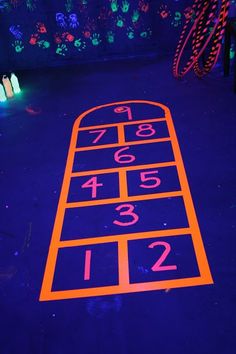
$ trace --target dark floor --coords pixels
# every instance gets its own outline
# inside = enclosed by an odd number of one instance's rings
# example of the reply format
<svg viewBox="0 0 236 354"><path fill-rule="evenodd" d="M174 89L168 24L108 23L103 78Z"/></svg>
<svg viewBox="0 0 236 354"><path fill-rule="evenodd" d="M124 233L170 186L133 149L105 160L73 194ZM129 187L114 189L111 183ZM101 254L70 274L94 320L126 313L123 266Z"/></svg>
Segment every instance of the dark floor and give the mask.
<svg viewBox="0 0 236 354"><path fill-rule="evenodd" d="M220 66L207 78L200 80L190 75L181 81L176 81L171 74L171 60L163 59L158 61L114 62L73 68L21 73L22 94L0 107L1 164L0 169L1 186L0 215L0 354L158 354L211 354L215 353L234 354L235 348L236 258L235 254L236 204L235 171L236 96L232 93L232 79L222 77ZM38 301L61 188L73 124L77 116L89 108L106 103L135 99L155 101L165 104L171 110L210 267L215 284L128 294L44 302Z"/></svg>

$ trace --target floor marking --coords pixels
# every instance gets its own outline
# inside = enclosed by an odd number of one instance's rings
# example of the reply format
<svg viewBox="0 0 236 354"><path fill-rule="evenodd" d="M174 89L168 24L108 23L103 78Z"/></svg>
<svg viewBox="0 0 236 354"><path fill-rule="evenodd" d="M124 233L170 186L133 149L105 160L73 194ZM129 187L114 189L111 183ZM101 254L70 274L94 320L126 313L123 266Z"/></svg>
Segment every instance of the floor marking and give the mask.
<svg viewBox="0 0 236 354"><path fill-rule="evenodd" d="M92 108L78 117L74 124L63 182L46 265L40 296L40 301L44 301L127 293L201 285L213 283L199 228L177 138L169 109L165 106L159 103L141 100L110 103ZM110 226L115 228L110 235L96 236L96 226L88 225L94 229L94 236L87 238L80 238L80 234L70 236L74 239L62 240L63 227L67 209L80 208L92 206L109 205L109 208L113 208L112 204L118 204L115 209L110 210ZM152 203L149 210L136 210L135 201L149 203L159 198L160 203L167 198L174 198L182 196L189 226L170 229L165 223L162 230L155 230L143 232L136 232L136 226L142 218L142 212L151 213ZM91 198L90 200L67 203L72 178L91 176L91 182L94 175L110 174L111 173L119 173L119 185L113 187L119 190L119 198ZM142 174L144 182L139 182L138 186L144 185L143 194L128 196L127 171L134 171L153 170L156 174L158 168L166 168L170 166L176 166L181 190L169 190L165 192L150 192L150 186L157 178L150 172ZM83 262L83 276L79 281L83 284L79 288L57 290L54 283L61 252L69 252L78 249L82 250ZM115 157L120 165L114 168L94 169L84 171L72 172L76 152L92 150L117 148ZM131 150L123 147L155 143L166 141L171 143L174 156L174 161L154 163L145 163L146 156L142 156L144 163L130 166L127 164L132 160L134 164L136 159ZM95 260L98 255L112 266L114 259L109 257L109 253L101 254L104 246L109 247L115 244L117 248L118 280L112 280L112 285L103 285L99 276L95 279L94 267L99 267L99 264L94 265ZM149 247L150 252L159 251L161 247L165 247L164 254L156 256L157 264L150 259L150 265L147 276L142 274L137 282L133 276L137 270L134 261L130 259L132 254L131 249L138 243L139 247L144 247L142 253L137 252L136 257L143 256L145 252L149 252L145 243L157 246ZM196 262L199 273L185 276L177 273L181 267L176 263L175 245L184 240L191 242L192 246L188 251ZM164 111L164 117L151 119L135 120L135 115L130 106L139 104L160 108ZM94 114L103 108L110 109L111 115L107 112L108 123L80 127L81 122L84 118ZM99 136L94 134L92 146L77 147L78 133L100 128ZM149 139L145 138L154 134L154 130L152 122L166 121L170 137ZM100 143L106 135L106 128L110 127L116 127L118 132L118 143L95 145ZM136 133L137 140L127 141L125 126L135 126L139 129ZM154 278L161 273L170 274L168 279ZM181 256L185 254L187 248L182 248ZM122 233L127 226L130 232ZM102 272L111 269L104 266ZM94 247L100 247L98 254ZM114 120L109 124L109 116ZM140 124L148 124L140 128ZM100 188L106 187L100 183ZM169 257L175 257L173 262ZM91 285L94 280L97 285ZM154 150L149 153L155 155ZM158 177L162 178L158 170ZM70 268L67 275L71 275ZM78 274L71 274L76 278ZM132 184L136 182L132 178ZM77 222L83 223L83 219ZM117 232L119 227L123 229Z"/></svg>

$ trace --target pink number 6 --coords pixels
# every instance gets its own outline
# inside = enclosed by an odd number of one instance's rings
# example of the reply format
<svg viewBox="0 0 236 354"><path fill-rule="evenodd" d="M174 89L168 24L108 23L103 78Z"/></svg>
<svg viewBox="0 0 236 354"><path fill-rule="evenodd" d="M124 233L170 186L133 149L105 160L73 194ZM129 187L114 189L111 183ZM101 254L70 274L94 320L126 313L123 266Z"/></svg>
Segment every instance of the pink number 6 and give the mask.
<svg viewBox="0 0 236 354"><path fill-rule="evenodd" d="M165 248L165 249L161 256L158 260L152 267L151 269L155 272L160 271L176 270L177 268L177 266L176 265L162 266L163 261L164 262L171 250L171 247L169 243L162 241L152 242L148 247L150 248L154 248L156 246L164 246Z"/></svg>
<svg viewBox="0 0 236 354"><path fill-rule="evenodd" d="M128 154L120 154L124 151L128 150L131 147L126 147L119 149L114 155L114 157L115 161L122 164L126 163L130 163L134 161L136 160L134 159L136 159L134 155Z"/></svg>

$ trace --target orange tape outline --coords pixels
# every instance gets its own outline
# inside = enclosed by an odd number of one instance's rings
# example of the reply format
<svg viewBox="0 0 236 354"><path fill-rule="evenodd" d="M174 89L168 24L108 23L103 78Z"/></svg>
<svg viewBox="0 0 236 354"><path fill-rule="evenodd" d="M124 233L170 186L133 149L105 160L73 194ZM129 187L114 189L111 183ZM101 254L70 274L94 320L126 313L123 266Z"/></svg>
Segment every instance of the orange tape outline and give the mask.
<svg viewBox="0 0 236 354"><path fill-rule="evenodd" d="M162 289L184 287L197 285L212 284L213 282L199 228L183 162L177 138L169 109L162 104L156 102L143 100L132 100L128 101L116 102L94 107L86 111L77 118L73 127L69 150L63 182L49 250L40 296L40 301L56 300L74 298L115 294ZM171 166L176 165L187 216L190 228L180 229L163 230L132 234L126 234L65 241L60 240L64 218L65 210L68 206L67 200L71 177L82 173L72 173L74 154L76 153L77 135L80 130L94 129L104 127L109 125L104 125L85 127L79 129L80 122L85 116L96 110L115 105L125 105L133 103L140 103L147 104L159 107L163 109L165 113L165 117L170 136L168 140L172 142L173 151L175 162L163 163L158 165L167 166ZM201 276L188 278L133 284L129 284L128 253L128 240L179 235L190 234L192 239L199 270ZM109 242L118 242L119 285L91 288L70 290L52 291L52 287L58 251L61 247L71 247L91 244L106 243ZM153 165L130 166L117 168L124 179L124 171L129 170L151 168ZM108 126L123 126L127 124L138 124L149 121L153 123L154 119L138 121L113 124ZM127 187L123 185L120 189L122 197L127 195L126 189ZM99 173L107 173L112 170L118 170L116 169L99 170ZM118 146L125 145L123 137ZM96 171L86 171L86 173L91 174ZM143 144L144 140L140 140L138 144ZM108 147L107 144L102 147ZM103 204L105 200L101 200Z"/></svg>

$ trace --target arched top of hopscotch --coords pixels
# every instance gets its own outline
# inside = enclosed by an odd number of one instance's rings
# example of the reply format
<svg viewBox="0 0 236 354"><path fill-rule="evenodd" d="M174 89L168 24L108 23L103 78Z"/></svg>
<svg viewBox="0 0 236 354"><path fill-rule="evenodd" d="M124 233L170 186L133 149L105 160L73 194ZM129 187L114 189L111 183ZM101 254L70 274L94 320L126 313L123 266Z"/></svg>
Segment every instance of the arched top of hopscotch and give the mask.
<svg viewBox="0 0 236 354"><path fill-rule="evenodd" d="M158 102L143 100L129 100L125 101L115 102L97 106L95 106L79 115L75 121L73 129L77 129L80 127L86 127L113 124L123 123L131 120L138 123L139 121L149 119L166 118L170 115L170 111L168 107ZM127 107L130 109L130 114L128 111Z"/></svg>

